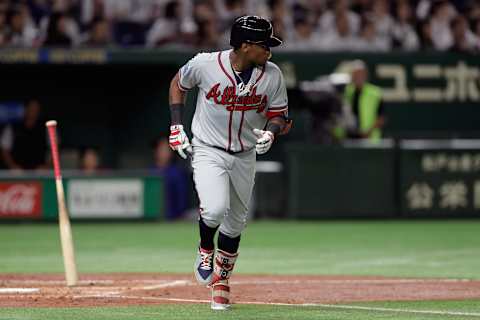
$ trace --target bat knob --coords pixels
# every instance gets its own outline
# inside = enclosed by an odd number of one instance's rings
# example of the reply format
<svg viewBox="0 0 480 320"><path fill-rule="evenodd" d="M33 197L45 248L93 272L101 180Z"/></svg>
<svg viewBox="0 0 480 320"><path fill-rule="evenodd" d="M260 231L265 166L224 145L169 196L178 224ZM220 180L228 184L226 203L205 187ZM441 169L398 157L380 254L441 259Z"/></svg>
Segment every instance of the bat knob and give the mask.
<svg viewBox="0 0 480 320"><path fill-rule="evenodd" d="M47 127L53 127L57 126L57 121L55 120L49 120L51 121L47 121L46 124Z"/></svg>

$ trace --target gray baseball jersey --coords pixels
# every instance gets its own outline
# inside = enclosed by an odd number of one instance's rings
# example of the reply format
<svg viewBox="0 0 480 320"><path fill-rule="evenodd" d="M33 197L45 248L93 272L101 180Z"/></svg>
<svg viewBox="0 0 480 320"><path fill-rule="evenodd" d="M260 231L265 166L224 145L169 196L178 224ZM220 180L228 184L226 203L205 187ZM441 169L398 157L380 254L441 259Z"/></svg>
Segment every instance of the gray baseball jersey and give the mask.
<svg viewBox="0 0 480 320"><path fill-rule="evenodd" d="M281 71L273 62L267 62L266 66L254 68L250 81L246 84L237 84L233 69L229 57L231 50L218 52L198 54L180 69L180 79L179 83L180 89L185 90L198 86L199 90L195 113L192 123L192 132L195 137L207 145L224 148L229 151L238 152L254 148L257 137L252 133L253 128L263 129L269 117L288 113L288 101L286 88Z"/></svg>
<svg viewBox="0 0 480 320"><path fill-rule="evenodd" d="M194 180L200 203L200 211L203 221L210 227L220 226L220 232L231 237L236 237L241 234L246 224L248 207L254 184L255 170L255 146L257 138L253 133L254 128L263 129L271 116L287 115L288 107L287 94L283 77L279 68L270 61L264 66L254 68L248 84L238 83L229 58L231 50L218 52L198 54L179 70L179 88L185 91L197 86L199 90L192 126L193 140L193 156L192 165L194 172Z"/></svg>

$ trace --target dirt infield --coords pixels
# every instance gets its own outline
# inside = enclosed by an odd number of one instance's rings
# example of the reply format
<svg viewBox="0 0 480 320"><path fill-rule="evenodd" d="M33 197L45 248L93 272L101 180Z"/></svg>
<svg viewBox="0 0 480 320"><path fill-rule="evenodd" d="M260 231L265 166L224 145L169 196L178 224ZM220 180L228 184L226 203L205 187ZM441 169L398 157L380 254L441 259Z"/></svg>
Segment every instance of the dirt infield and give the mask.
<svg viewBox="0 0 480 320"><path fill-rule="evenodd" d="M367 301L457 300L466 299L480 299L480 282L464 279L431 279L335 276L256 276L234 275L231 280L233 303L284 304L331 304ZM93 274L81 275L79 286L71 288L65 287L65 281L61 275L0 274L0 307L55 307L78 306L109 306L175 303L208 303L210 292L207 288L197 285L191 275L137 274Z"/></svg>

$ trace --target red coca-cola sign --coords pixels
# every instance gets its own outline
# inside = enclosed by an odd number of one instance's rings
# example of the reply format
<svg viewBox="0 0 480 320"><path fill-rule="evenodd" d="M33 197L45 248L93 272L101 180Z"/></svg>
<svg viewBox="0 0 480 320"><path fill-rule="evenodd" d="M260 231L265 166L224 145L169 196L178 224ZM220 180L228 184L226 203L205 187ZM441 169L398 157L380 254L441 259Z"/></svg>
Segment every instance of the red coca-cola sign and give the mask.
<svg viewBox="0 0 480 320"><path fill-rule="evenodd" d="M16 217L35 218L41 216L41 207L42 191L41 184L37 182L14 182L10 183L0 183L0 217Z"/></svg>

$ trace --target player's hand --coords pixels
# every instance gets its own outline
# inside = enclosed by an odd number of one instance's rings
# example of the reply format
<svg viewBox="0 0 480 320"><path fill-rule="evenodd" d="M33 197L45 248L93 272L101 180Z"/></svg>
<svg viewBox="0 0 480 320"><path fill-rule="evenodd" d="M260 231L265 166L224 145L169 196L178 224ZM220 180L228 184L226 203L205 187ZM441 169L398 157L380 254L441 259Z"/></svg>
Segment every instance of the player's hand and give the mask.
<svg viewBox="0 0 480 320"><path fill-rule="evenodd" d="M169 144L171 148L179 154L183 159L187 159L187 153L192 153L192 147L186 134L183 128L183 125L172 125L170 128Z"/></svg>
<svg viewBox="0 0 480 320"><path fill-rule="evenodd" d="M274 139L274 134L270 131L266 131L257 129L253 129L253 132L258 138L256 142L256 150L257 154L263 154L267 152L271 147L273 143Z"/></svg>

